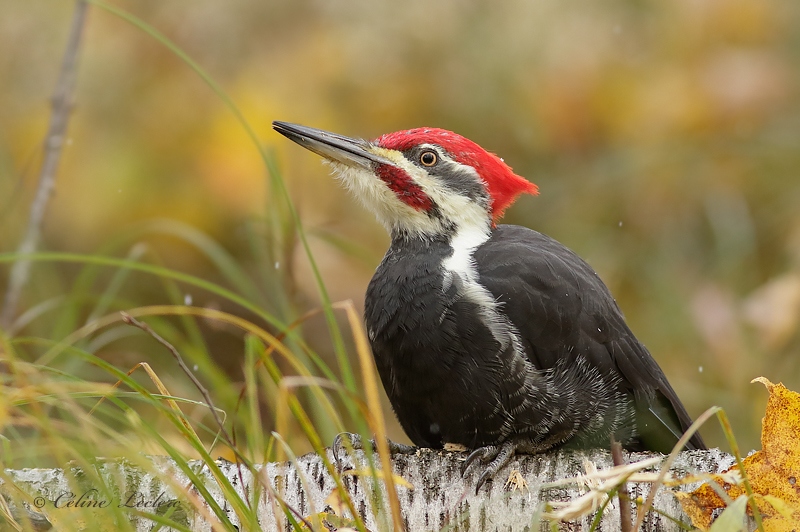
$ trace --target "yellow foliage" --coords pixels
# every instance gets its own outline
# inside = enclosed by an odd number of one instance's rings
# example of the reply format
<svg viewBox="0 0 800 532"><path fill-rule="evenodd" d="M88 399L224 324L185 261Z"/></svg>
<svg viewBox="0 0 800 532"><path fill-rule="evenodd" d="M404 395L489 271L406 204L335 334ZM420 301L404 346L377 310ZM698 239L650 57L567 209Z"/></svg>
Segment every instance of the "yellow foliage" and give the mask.
<svg viewBox="0 0 800 532"><path fill-rule="evenodd" d="M787 532L797 530L800 522L800 428L800 394L787 389L781 384L774 384L765 378L761 377L752 382L760 382L766 386L770 394L765 415L762 421L762 449L744 460L744 467L753 491L759 510L762 514L765 532ZM727 506L712 485L704 484L693 492L678 495L684 510L695 525L706 531L713 521L714 511ZM733 501L746 492L742 483L728 483L722 478L716 478L715 482Z"/></svg>

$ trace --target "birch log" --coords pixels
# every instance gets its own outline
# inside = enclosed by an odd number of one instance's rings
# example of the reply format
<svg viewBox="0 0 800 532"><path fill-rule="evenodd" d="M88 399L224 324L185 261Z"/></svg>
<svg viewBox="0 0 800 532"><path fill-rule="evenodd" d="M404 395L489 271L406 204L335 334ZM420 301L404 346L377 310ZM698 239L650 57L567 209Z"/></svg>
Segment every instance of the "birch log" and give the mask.
<svg viewBox="0 0 800 532"><path fill-rule="evenodd" d="M523 531L550 530L550 525L540 519L545 501L572 501L585 493L587 489L574 485L543 489L542 485L584 473L584 460L590 460L600 469L612 467L610 454L603 450L562 452L532 456L516 456L498 478L485 484L476 495L474 488L477 472L461 478L460 467L466 454L423 449L415 455L393 457L394 473L406 479L415 489L398 487L403 521L408 531ZM82 470L38 469L7 470L1 491L18 521L27 516L35 530L45 530L58 520L70 500L77 506L79 496L84 495L84 513L89 500L95 502L89 512L122 512L138 531L151 530L153 521L127 511L134 507L146 515L155 511L164 514L170 504L183 509L170 517L191 530L210 531L217 518L209 511L198 511L175 486L192 486L187 477L169 458L152 457L153 471L145 472L122 461L100 461L89 476ZM297 513L307 516L329 510L334 483L318 454L307 454L292 462L267 464L258 471ZM390 530L389 510L382 490L373 490L374 480L364 476L347 475L345 484L369 531ZM715 449L707 451L690 451L680 454L671 472L679 477L700 472L720 472L734 464L732 456ZM262 489L258 509L259 527L265 531L291 530L275 499ZM205 465L200 461L190 463L213 497L240 531L253 527L240 522ZM218 465L245 500L255 492L253 475L232 463L219 459ZM689 523L670 489L661 487L653 505L662 513ZM650 532L678 531L681 527L659 513L651 512L644 521L643 530ZM597 531L620 531L619 501L615 498L608 506ZM557 526L559 530L588 531L594 518L593 514ZM359 451L344 460L346 469L369 470L364 454ZM505 483L507 472L519 471L528 488L516 489ZM629 484L631 499L646 498L650 485ZM93 487L87 478L101 478L110 489L91 491ZM646 452L625 455L628 463L655 456ZM82 488L76 488L75 477L83 478ZM680 487L684 490L693 489L697 484Z"/></svg>

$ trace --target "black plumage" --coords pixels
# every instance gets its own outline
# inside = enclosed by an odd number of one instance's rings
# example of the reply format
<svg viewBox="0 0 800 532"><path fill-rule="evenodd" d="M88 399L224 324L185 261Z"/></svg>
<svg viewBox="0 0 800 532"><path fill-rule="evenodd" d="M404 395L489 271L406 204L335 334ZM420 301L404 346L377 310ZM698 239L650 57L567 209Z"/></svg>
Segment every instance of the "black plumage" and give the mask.
<svg viewBox="0 0 800 532"><path fill-rule="evenodd" d="M669 452L692 421L655 360L628 328L612 295L591 267L577 255L553 239L524 227L500 224L473 254L479 277L477 282L488 290L519 339L526 360L518 360L512 343L502 347L486 326L474 301L464 295L464 282L456 273L447 291L442 290L445 274L440 264L453 253L447 237L426 241L396 237L367 289L365 317L379 373L402 427L417 446L439 447L448 442L475 448L514 439L538 452L560 446L607 446L611 433L629 449ZM691 439L688 448L706 448L698 434ZM525 375L532 367L539 375Z"/></svg>
<svg viewBox="0 0 800 532"><path fill-rule="evenodd" d="M692 421L657 363L626 325L620 309L602 281L588 264L557 241L527 228L494 223L520 193L537 194L537 187L515 173L499 158L465 138L444 129L420 128L387 134L371 142L277 121L276 130L330 161L336 174L382 221L392 236L392 243L368 287L365 302L365 320L375 360L388 397L404 430L416 445L437 448L452 442L473 449L465 467L478 459L486 465L477 485L498 472L516 452L535 453L561 447L607 447L612 437L631 450L671 451ZM706 448L700 436L695 433L686 446L691 449Z"/></svg>

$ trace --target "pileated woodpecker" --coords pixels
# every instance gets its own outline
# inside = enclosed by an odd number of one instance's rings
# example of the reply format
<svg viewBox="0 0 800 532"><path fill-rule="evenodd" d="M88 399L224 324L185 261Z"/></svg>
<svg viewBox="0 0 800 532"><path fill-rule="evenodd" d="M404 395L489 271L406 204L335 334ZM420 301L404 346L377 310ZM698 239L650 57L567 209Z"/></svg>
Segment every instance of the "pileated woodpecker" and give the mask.
<svg viewBox="0 0 800 532"><path fill-rule="evenodd" d="M366 290L365 321L377 368L398 420L415 446L439 448L450 442L474 449L464 467L478 460L487 466L479 484L499 471L515 453L538 453L559 447L607 447L612 436L630 450L670 451L692 421L657 363L629 329L615 300L594 270L571 250L545 235L523 227L495 223L521 193L538 194L537 186L517 175L500 158L458 134L437 128L419 128L387 134L369 142L299 125L275 121L273 129L329 161L335 175L375 214L391 235L391 245ZM687 443L689 449L707 448L697 433Z"/></svg>

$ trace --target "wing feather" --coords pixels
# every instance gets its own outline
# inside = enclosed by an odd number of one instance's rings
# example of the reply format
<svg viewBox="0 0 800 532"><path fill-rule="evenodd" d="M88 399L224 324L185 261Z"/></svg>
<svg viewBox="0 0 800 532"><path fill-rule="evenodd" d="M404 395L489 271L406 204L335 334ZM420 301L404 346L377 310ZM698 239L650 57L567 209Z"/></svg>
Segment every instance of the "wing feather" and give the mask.
<svg viewBox="0 0 800 532"><path fill-rule="evenodd" d="M545 370L555 368L557 364L569 364L581 357L633 399L635 404L638 442L629 447L669 452L680 434L691 424L691 419L660 368L647 349L635 337L628 327L616 302L605 285L593 269L573 252L556 241L535 231L520 226L502 225L497 227L491 238L476 250L475 255L480 281L503 306L503 310L518 330L530 360L537 368ZM706 448L701 438L697 433L690 441L688 448Z"/></svg>

